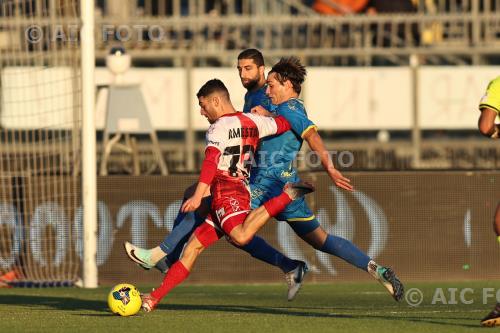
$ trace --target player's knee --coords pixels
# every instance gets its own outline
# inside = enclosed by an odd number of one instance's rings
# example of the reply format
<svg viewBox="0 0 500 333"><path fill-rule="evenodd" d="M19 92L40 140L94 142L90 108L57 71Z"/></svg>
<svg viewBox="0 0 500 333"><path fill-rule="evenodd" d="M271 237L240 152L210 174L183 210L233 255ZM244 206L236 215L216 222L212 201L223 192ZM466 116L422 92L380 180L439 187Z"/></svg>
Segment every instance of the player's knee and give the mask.
<svg viewBox="0 0 500 333"><path fill-rule="evenodd" d="M190 258L194 259L198 257L205 248L204 246L200 244L188 243L184 249L182 257L185 258Z"/></svg>
<svg viewBox="0 0 500 333"><path fill-rule="evenodd" d="M236 232L236 233L231 234L231 238L232 242L241 247L246 245L250 242L253 237L254 236L247 235L244 233L240 232Z"/></svg>

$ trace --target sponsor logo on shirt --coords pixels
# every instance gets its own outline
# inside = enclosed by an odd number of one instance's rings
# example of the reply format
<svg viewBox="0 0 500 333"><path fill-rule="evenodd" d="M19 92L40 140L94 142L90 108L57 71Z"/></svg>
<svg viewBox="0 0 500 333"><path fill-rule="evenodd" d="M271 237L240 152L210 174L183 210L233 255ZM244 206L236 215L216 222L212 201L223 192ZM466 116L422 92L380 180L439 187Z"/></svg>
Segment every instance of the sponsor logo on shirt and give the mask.
<svg viewBox="0 0 500 333"><path fill-rule="evenodd" d="M265 193L262 190L258 189L253 189L255 190L251 191L251 199L255 199L260 197Z"/></svg>
<svg viewBox="0 0 500 333"><path fill-rule="evenodd" d="M294 171L292 169L291 171L283 170L281 173L281 177L285 178L289 178L293 176L294 175Z"/></svg>
<svg viewBox="0 0 500 333"><path fill-rule="evenodd" d="M207 140L207 144L210 145L214 145L219 146L219 142L214 141L210 140Z"/></svg>

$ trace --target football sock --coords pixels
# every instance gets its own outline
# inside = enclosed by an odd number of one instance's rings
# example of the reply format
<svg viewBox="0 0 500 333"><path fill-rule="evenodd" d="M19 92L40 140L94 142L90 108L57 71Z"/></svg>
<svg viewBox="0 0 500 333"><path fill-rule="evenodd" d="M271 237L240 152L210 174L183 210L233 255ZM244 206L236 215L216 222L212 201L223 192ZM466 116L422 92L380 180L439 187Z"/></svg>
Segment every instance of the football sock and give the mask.
<svg viewBox="0 0 500 333"><path fill-rule="evenodd" d="M374 278L379 279L380 277L378 273L378 265L375 261L371 260L370 260L367 266L367 270Z"/></svg>
<svg viewBox="0 0 500 333"><path fill-rule="evenodd" d="M170 292L173 288L179 284L189 276L190 272L184 266L181 261L177 261L168 271L163 280L162 284L158 288L151 292L151 296L159 300L160 300Z"/></svg>
<svg viewBox="0 0 500 333"><path fill-rule="evenodd" d="M325 242L321 248L320 251L334 255L341 258L351 264L365 271L368 271L368 264L371 259L351 242L343 238L328 234Z"/></svg>
<svg viewBox="0 0 500 333"><path fill-rule="evenodd" d="M272 265L280 268L284 273L288 273L297 267L297 262L287 257L268 244L265 240L255 235L252 240L246 245L241 247L239 247L247 252L253 257L260 260Z"/></svg>
<svg viewBox="0 0 500 333"><path fill-rule="evenodd" d="M264 203L264 206L270 216L273 217L280 213L292 200L291 199L285 192L282 192L281 194L271 199Z"/></svg>

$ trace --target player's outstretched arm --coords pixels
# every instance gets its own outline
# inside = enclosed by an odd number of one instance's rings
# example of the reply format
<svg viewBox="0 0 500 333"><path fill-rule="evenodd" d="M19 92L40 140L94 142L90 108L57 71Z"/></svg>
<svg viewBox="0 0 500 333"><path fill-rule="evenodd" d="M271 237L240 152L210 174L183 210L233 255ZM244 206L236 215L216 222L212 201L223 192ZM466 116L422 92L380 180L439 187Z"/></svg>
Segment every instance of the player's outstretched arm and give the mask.
<svg viewBox="0 0 500 333"><path fill-rule="evenodd" d="M325 147L323 142L319 134L315 128L310 128L307 132L303 134L303 138L308 142L309 147L319 155L322 165L329 176L335 184L337 186L344 189L349 191L353 191L353 186L348 178L344 177L340 171L335 168L332 162L329 154Z"/></svg>

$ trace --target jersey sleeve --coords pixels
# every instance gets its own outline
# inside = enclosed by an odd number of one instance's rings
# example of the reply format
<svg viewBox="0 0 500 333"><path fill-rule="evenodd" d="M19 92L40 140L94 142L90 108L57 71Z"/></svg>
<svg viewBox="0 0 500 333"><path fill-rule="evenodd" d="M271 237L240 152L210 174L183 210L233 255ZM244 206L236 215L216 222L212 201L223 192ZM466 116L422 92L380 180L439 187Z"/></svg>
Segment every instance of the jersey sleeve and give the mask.
<svg viewBox="0 0 500 333"><path fill-rule="evenodd" d="M485 95L481 99L479 106L480 110L487 108L493 109L500 116L500 77L497 77L489 83Z"/></svg>
<svg viewBox="0 0 500 333"><path fill-rule="evenodd" d="M219 150L212 146L206 148L205 153L205 157L202 164L201 171L199 178L199 182L211 185L212 181L215 176L217 169L217 167L221 153Z"/></svg>
<svg viewBox="0 0 500 333"><path fill-rule="evenodd" d="M273 135L278 133L278 125L274 118L270 117L253 114L249 113L244 115L246 116L252 120L256 125L259 132L259 139L260 139L267 136ZM282 129L282 131L280 133L284 131Z"/></svg>
<svg viewBox="0 0 500 333"><path fill-rule="evenodd" d="M317 129L317 126L308 118L304 108L300 102L292 100L278 106L277 110L277 114L283 116L290 123L292 131L293 131L298 135L302 137L311 129Z"/></svg>

